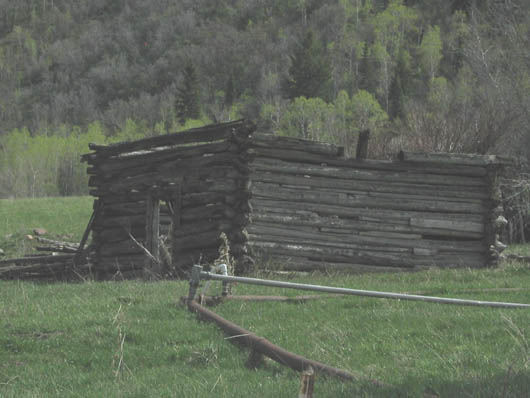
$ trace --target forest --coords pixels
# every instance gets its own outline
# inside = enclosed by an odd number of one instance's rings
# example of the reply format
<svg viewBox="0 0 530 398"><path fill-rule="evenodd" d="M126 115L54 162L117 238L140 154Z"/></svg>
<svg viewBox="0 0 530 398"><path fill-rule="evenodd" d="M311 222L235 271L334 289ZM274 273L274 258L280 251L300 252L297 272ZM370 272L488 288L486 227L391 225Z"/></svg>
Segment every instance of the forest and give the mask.
<svg viewBox="0 0 530 398"><path fill-rule="evenodd" d="M397 150L490 153L521 157L530 156L530 2L523 0L193 0L155 1L151 0L0 0L0 198L87 194L86 166L78 162L81 154L87 152L89 141L102 144L168 133L209 123L248 118L256 122L261 130L344 145L347 155L352 153L359 131L370 129L372 136L371 157L388 157Z"/></svg>

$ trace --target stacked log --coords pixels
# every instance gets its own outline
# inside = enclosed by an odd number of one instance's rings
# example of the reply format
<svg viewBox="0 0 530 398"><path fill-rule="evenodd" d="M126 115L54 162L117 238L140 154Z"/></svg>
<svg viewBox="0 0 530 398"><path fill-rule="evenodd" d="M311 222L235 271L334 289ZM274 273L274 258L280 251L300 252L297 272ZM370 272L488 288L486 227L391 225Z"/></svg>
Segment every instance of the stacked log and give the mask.
<svg viewBox="0 0 530 398"><path fill-rule="evenodd" d="M247 147L246 155L250 166L251 222L248 226L248 247L257 255L281 264L282 268L290 270L306 270L335 268L352 270L415 269L432 266L447 267L477 267L492 263L499 248L494 221L498 216L495 177L500 160L493 156L400 153L397 161L381 161L343 158L341 149L334 146L276 136L254 134Z"/></svg>
<svg viewBox="0 0 530 398"><path fill-rule="evenodd" d="M97 197L102 208L92 225L96 275L104 279L116 274L136 276L151 273L164 276L179 275L194 263L211 261L217 256L222 231L232 240L239 237L245 219L242 215L248 202L244 195L247 170L240 158L241 144L254 128L249 122L237 121L137 141L106 146L91 145L92 153L83 156L83 160L89 163L91 194ZM163 255L171 257L171 264L162 265ZM158 247L164 242L164 248Z"/></svg>
<svg viewBox="0 0 530 398"><path fill-rule="evenodd" d="M0 279L7 280L13 279L22 280L59 281L78 280L88 275L90 270L86 258L75 258L75 254L62 254L64 255L37 256L9 259L0 261Z"/></svg>
<svg viewBox="0 0 530 398"><path fill-rule="evenodd" d="M91 193L97 197L98 210L91 225L95 276L181 275L194 263L211 261L218 257L221 232L226 234L237 272L243 273L257 256L279 262L284 269L305 270L336 268L350 270L409 270L432 266L447 267L477 267L494 263L503 247L498 238L501 213L497 176L502 160L494 156L440 154L400 153L396 161L365 160L366 148L361 148L359 159L345 158L343 149L332 145L286 137L254 133L255 127L243 120L135 141L105 146L89 145L93 152L82 157L89 165Z"/></svg>

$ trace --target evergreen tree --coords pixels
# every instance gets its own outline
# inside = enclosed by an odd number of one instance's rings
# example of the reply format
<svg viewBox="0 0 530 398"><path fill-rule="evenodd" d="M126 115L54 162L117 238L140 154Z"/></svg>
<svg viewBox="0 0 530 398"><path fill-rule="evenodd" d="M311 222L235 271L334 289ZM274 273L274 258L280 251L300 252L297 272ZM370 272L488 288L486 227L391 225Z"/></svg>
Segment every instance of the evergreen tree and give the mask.
<svg viewBox="0 0 530 398"><path fill-rule="evenodd" d="M318 97L327 99L329 92L329 83L331 79L331 67L320 42L315 39L312 32L308 31L300 47L297 48L291 58L292 63L289 69L289 75L282 85L282 90L285 97L291 99L303 96L307 98L313 98Z"/></svg>
<svg viewBox="0 0 530 398"><path fill-rule="evenodd" d="M196 70L191 62L184 67L183 74L184 79L183 80L182 86L178 91L176 108L180 123L183 124L188 119L199 119L201 114L200 99L200 92L199 83L197 77Z"/></svg>
<svg viewBox="0 0 530 398"><path fill-rule="evenodd" d="M398 118L403 118L405 115L404 103L409 93L413 78L410 63L410 55L406 49L402 48L399 53L396 66L389 93L389 110L388 112L391 119Z"/></svg>
<svg viewBox="0 0 530 398"><path fill-rule="evenodd" d="M224 100L224 105L228 107L229 107L234 103L235 97L235 92L233 75L231 74L227 81Z"/></svg>

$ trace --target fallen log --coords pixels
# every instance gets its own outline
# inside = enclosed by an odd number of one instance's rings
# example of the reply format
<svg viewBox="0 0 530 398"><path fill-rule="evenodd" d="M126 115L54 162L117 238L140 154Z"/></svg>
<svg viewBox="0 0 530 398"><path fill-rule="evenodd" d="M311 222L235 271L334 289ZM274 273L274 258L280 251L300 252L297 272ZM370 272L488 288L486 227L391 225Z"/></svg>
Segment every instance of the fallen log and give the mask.
<svg viewBox="0 0 530 398"><path fill-rule="evenodd" d="M285 350L280 347L273 344L269 341L225 319L213 312L203 307L194 301L187 302L188 309L192 312L195 312L202 318L215 323L226 333L231 337L231 341L247 346L252 350L260 353L279 363L299 372L305 371L308 367L312 367L316 372L329 375L334 376L347 381L359 379L359 377L350 372L326 365L317 361L311 360ZM186 305L186 298L181 300Z"/></svg>

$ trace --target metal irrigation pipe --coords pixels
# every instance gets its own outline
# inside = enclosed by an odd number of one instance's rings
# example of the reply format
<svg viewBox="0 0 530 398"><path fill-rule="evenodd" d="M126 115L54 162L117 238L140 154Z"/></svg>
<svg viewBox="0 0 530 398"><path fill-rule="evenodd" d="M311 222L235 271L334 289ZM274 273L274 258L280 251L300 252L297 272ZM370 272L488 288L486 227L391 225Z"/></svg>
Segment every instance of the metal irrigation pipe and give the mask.
<svg viewBox="0 0 530 398"><path fill-rule="evenodd" d="M194 265L192 269L192 277L190 282L189 301L193 300L201 279L208 280L219 280L225 282L237 282L256 285L286 288L349 295L402 300L430 302L445 304L461 305L485 307L510 308L530 308L530 304L500 302L484 301L426 296L406 294L344 288L305 284L252 278L218 275L203 271L201 266Z"/></svg>

